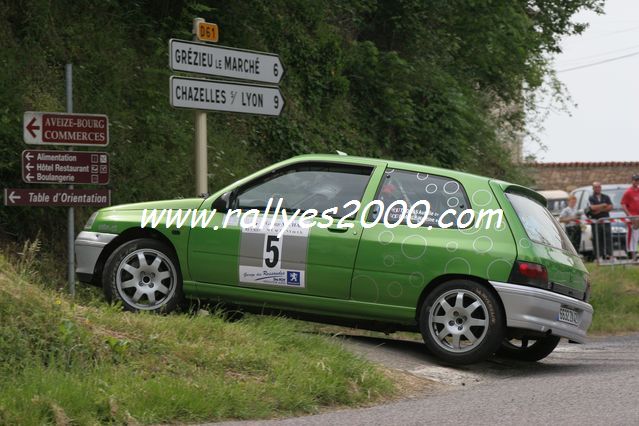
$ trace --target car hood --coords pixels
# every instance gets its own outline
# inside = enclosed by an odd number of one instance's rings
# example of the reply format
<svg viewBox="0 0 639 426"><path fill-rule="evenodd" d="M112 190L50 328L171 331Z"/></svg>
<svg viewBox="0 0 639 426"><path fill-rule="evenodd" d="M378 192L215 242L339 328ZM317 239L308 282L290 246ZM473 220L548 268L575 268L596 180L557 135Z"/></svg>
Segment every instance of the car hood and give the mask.
<svg viewBox="0 0 639 426"><path fill-rule="evenodd" d="M186 198L184 199L178 199L154 201L135 203L118 205L105 208L101 210L106 212L121 211L131 211L149 209L147 210L156 209L195 209L200 207L205 200L202 198Z"/></svg>
<svg viewBox="0 0 639 426"><path fill-rule="evenodd" d="M620 210L615 209L610 211L610 217L614 218L625 217L626 215L624 211L619 209Z"/></svg>

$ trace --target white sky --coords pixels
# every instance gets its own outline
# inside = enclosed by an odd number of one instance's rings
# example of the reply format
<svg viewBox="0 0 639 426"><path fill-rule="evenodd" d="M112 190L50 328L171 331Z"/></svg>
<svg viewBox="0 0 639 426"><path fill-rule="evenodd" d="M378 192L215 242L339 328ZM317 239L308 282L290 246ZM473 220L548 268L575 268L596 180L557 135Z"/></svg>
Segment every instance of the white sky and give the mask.
<svg viewBox="0 0 639 426"><path fill-rule="evenodd" d="M534 153L539 161L550 162L585 161L639 161L639 54L634 56L577 70L560 72L558 76L568 90L576 107L570 106L569 112L553 110L543 124L544 130L536 135L546 147L548 151L541 151L538 145L528 140L524 144L524 153ZM563 53L555 57L555 67L557 71L639 52L639 0L607 0L604 10L605 14L581 13L574 18L574 22L587 22L591 24L581 36L568 37L562 41ZM548 101L539 101L542 106Z"/></svg>

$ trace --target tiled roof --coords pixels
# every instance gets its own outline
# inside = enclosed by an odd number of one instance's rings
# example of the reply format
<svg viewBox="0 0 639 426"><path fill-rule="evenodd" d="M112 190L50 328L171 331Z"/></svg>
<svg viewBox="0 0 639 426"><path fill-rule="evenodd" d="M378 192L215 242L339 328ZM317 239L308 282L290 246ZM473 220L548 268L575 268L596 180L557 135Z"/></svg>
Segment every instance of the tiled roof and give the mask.
<svg viewBox="0 0 639 426"><path fill-rule="evenodd" d="M586 167L590 168L595 167L639 167L639 161L608 161L606 162L536 162L528 163L527 166L532 167L550 167L554 168L569 167Z"/></svg>

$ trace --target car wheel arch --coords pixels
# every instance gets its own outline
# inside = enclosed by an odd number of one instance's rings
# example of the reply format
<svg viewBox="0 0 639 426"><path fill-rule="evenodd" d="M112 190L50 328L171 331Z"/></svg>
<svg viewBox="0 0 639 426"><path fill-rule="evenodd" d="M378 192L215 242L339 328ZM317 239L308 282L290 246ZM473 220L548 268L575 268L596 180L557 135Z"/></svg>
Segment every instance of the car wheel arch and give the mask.
<svg viewBox="0 0 639 426"><path fill-rule="evenodd" d="M427 296L439 286L445 283L456 280L466 280L475 282L484 286L487 290L493 294L498 302L501 312L505 314L505 308L501 299L498 293L488 280L477 276L462 274L444 274L433 279L426 285L424 287L417 301L415 312L415 318L418 324L423 303Z"/></svg>
<svg viewBox="0 0 639 426"><path fill-rule="evenodd" d="M176 250L172 242L163 234L155 229L134 227L126 229L105 246L99 256L94 269L92 284L96 286L101 286L101 276L106 262L110 255L121 245L133 240L143 238L151 238L160 241L168 246L179 261Z"/></svg>

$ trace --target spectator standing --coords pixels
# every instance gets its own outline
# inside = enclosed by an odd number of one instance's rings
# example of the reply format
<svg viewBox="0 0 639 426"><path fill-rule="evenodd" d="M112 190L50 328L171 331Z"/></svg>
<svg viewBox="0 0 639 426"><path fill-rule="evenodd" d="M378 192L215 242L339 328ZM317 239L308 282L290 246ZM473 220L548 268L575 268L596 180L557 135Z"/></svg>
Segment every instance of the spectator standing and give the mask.
<svg viewBox="0 0 639 426"><path fill-rule="evenodd" d="M593 193L589 198L588 216L593 219L602 219L611 217L609 213L613 206L610 197L602 192L602 187L600 182L592 182ZM607 222L593 225L593 244L594 254L596 258L610 259L612 255L611 223Z"/></svg>
<svg viewBox="0 0 639 426"><path fill-rule="evenodd" d="M639 216L639 174L632 175L632 186L627 189L623 195L621 201L621 205L627 216ZM637 247L639 243L639 219L634 219L628 224L627 245L627 251L630 255L632 261L637 261Z"/></svg>
<svg viewBox="0 0 639 426"><path fill-rule="evenodd" d="M580 218L580 212L575 208L577 200L574 195L570 195L568 199L568 205L560 212L559 221L565 225L566 233L576 251L579 252L581 240L581 228L579 224L572 222Z"/></svg>

